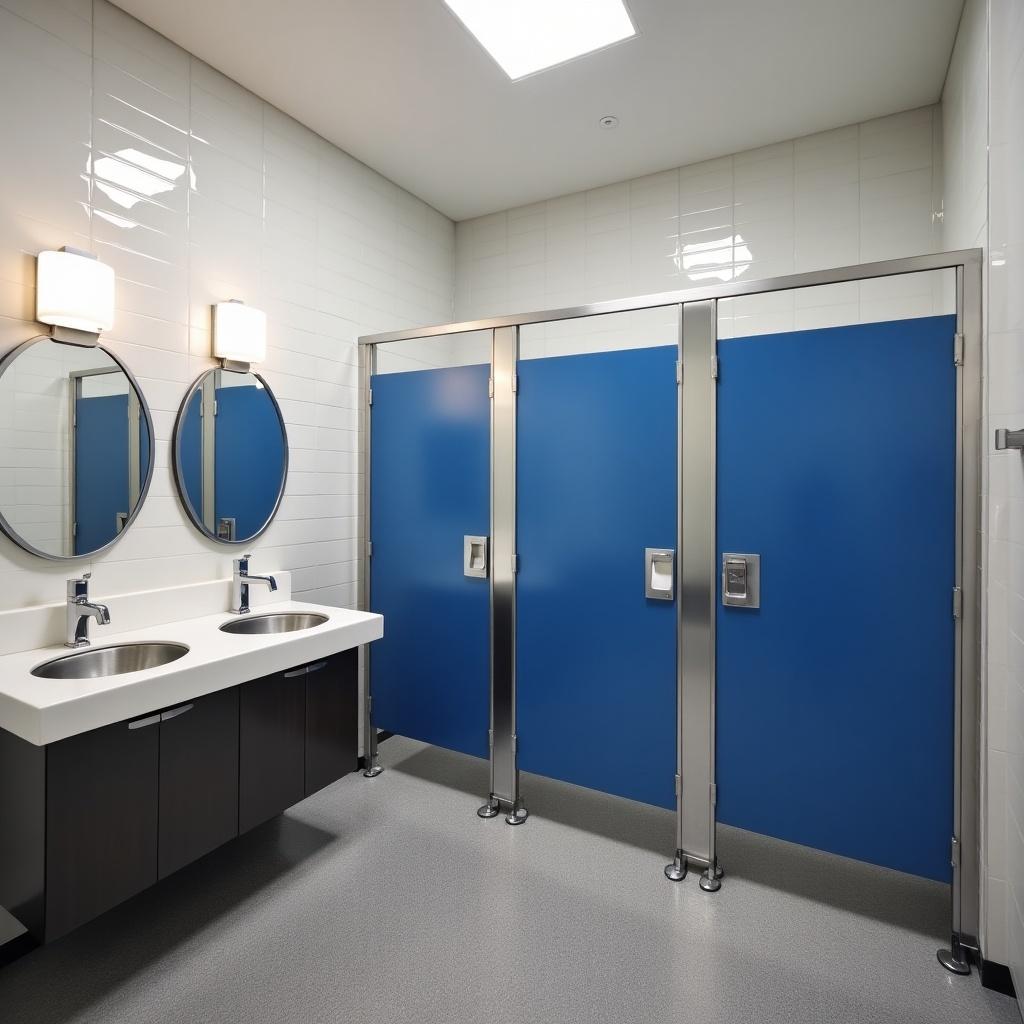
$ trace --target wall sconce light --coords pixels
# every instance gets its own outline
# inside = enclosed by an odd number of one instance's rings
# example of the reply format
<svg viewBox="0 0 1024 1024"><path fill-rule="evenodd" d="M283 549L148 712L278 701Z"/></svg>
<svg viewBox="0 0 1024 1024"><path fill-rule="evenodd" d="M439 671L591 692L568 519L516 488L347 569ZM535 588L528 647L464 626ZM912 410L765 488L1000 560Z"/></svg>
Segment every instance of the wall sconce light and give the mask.
<svg viewBox="0 0 1024 1024"><path fill-rule="evenodd" d="M36 319L51 326L51 335L55 341L86 346L96 346L100 333L113 327L115 278L113 268L100 262L94 254L65 246L61 251L43 251L37 256Z"/></svg>
<svg viewBox="0 0 1024 1024"><path fill-rule="evenodd" d="M266 355L266 315L263 311L245 304L238 299L215 304L213 308L213 356L222 361L224 368L247 373L251 364L262 362Z"/></svg>

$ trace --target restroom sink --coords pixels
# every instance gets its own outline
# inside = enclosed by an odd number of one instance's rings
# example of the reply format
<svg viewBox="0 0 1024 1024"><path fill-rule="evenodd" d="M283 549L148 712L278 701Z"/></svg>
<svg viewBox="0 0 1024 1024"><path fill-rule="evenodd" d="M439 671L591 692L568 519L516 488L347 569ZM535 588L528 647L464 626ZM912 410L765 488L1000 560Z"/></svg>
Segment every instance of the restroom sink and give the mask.
<svg viewBox="0 0 1024 1024"><path fill-rule="evenodd" d="M30 670L33 676L51 679L89 679L106 677L154 668L176 661L188 653L189 648L184 644L159 642L140 642L79 650L43 663Z"/></svg>
<svg viewBox="0 0 1024 1024"><path fill-rule="evenodd" d="M255 635L284 633L309 629L327 622L328 616L315 613L296 613L273 613L258 615L249 615L226 622L219 627L221 631L234 634Z"/></svg>

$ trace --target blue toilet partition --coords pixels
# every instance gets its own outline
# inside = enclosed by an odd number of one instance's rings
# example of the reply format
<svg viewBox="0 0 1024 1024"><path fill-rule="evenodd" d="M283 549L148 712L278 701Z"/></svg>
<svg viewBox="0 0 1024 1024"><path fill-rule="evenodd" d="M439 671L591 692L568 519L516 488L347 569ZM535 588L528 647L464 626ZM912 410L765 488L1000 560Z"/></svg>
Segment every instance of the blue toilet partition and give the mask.
<svg viewBox="0 0 1024 1024"><path fill-rule="evenodd" d="M723 823L948 883L952 824L955 636L951 602L955 583L956 381L953 356L955 317L928 318L726 340L718 345L717 531L718 551L761 554L760 609L717 606L717 811Z"/></svg>
<svg viewBox="0 0 1024 1024"><path fill-rule="evenodd" d="M118 513L130 513L134 510L129 501L129 421L128 394L79 397L75 401L75 518L74 553L78 554L95 550L109 544L115 535ZM144 462L140 479L144 479L148 464L148 433L142 435Z"/></svg>
<svg viewBox="0 0 1024 1024"><path fill-rule="evenodd" d="M237 538L251 537L260 531L275 507L281 483L281 468L285 458L286 442L276 410L263 388L248 385L216 388L217 414L215 420L215 465L214 484L215 519L234 518ZM185 473L193 472L192 467L186 464Z"/></svg>
<svg viewBox="0 0 1024 1024"><path fill-rule="evenodd" d="M676 548L677 347L669 346L527 360L519 362L517 483L517 741L521 769L612 794L669 808L675 807L676 735L675 602L645 598L644 554L647 547Z"/></svg>
<svg viewBox="0 0 1024 1024"><path fill-rule="evenodd" d="M488 395L489 365L468 366L376 375L372 379L371 512L371 609L384 615L386 635L372 646L370 662L374 725L378 728L479 757L487 757L490 714L490 623L488 579L463 576L463 537L488 535L490 530L490 403Z"/></svg>

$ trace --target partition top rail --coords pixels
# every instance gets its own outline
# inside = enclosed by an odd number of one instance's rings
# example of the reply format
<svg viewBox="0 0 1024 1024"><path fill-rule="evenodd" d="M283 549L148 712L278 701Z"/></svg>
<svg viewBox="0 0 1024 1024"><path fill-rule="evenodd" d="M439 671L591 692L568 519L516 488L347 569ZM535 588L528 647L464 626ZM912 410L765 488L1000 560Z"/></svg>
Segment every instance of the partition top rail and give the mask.
<svg viewBox="0 0 1024 1024"><path fill-rule="evenodd" d="M983 250L975 248L936 253L742 282L733 282L595 303L573 307L422 327L363 336L358 339L360 345L373 345L479 331L634 311L711 299L724 299L877 278L980 265Z"/></svg>

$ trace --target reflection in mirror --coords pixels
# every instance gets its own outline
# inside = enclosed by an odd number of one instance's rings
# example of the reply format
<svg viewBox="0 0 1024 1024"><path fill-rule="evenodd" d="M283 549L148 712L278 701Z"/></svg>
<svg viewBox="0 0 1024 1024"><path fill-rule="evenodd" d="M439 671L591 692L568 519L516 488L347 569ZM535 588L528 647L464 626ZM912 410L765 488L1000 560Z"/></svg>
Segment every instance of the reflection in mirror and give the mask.
<svg viewBox="0 0 1024 1024"><path fill-rule="evenodd" d="M0 362L0 528L24 549L54 560L94 554L112 543L133 519L145 496L152 469L152 434L149 413L136 383L124 367L103 347L80 347L40 337L20 346Z"/></svg>
<svg viewBox="0 0 1024 1024"><path fill-rule="evenodd" d="M216 369L203 374L191 387L178 413L174 442L175 475L181 500L194 524L209 537L229 543L245 543L262 533L272 521L283 493L287 473L288 453L285 426L275 399L264 379L255 373Z"/></svg>

